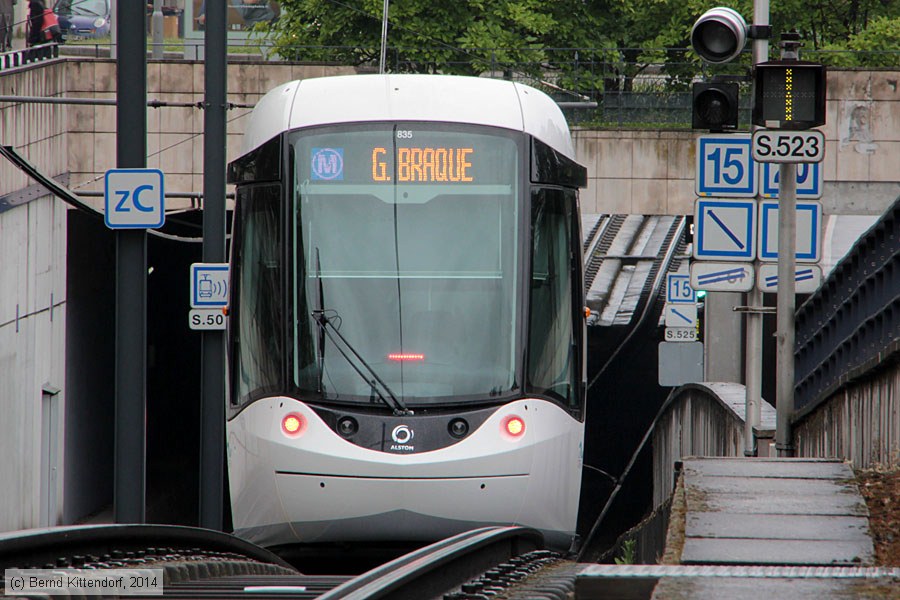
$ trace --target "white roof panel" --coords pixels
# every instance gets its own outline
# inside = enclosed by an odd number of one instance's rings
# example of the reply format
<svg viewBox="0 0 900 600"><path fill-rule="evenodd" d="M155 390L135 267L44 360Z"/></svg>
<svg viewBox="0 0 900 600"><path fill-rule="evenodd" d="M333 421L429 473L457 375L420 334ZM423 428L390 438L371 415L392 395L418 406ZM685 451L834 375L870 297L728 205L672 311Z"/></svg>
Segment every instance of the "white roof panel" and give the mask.
<svg viewBox="0 0 900 600"><path fill-rule="evenodd" d="M309 79L288 83L273 89L260 100L245 131L241 154L253 150L283 131L324 124L404 120L465 123L494 126L529 133L574 160L575 154L565 119L557 104L543 92L518 83L485 78L432 75L352 75Z"/></svg>

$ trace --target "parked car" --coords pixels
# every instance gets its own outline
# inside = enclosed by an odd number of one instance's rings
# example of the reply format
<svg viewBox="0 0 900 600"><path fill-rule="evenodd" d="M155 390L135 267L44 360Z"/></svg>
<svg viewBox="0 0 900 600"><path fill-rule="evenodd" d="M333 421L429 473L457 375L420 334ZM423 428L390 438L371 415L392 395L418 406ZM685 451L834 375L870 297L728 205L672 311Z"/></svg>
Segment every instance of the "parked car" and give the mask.
<svg viewBox="0 0 900 600"><path fill-rule="evenodd" d="M57 15L62 32L66 40L107 37L110 33L110 23L111 13L110 0L57 0L53 10Z"/></svg>

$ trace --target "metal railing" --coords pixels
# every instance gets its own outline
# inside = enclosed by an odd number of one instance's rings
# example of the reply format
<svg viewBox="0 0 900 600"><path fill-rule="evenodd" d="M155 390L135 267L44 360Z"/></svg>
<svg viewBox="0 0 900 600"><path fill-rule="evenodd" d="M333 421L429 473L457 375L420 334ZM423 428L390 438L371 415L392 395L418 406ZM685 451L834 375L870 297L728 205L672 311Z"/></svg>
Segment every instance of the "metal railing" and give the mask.
<svg viewBox="0 0 900 600"><path fill-rule="evenodd" d="M23 49L0 53L0 71L23 66L32 63L58 57L59 55L59 45L54 43L28 47Z"/></svg>
<svg viewBox="0 0 900 600"><path fill-rule="evenodd" d="M873 367L884 362L900 350L900 198L857 243L852 250L835 268L817 292L797 310L795 357L795 411L806 413L836 390Z"/></svg>
<svg viewBox="0 0 900 600"><path fill-rule="evenodd" d="M388 47L386 60L389 72L414 72L461 73L514 80L542 89L563 105L569 125L589 127L689 129L691 121L691 83L718 75L735 75L749 78L751 60L748 52L729 64L712 66L702 62L689 48L461 48L445 46L411 48ZM380 48L356 46L285 46L259 33L247 39L233 39L228 42L229 61L285 61L357 67L362 72L377 71ZM870 51L821 51L805 48L803 58L833 67L900 67L900 50ZM62 54L101 58L110 56L109 38L64 44ZM202 57L202 40L178 40L165 41L165 59ZM749 81L744 81L740 90L739 129L750 129L751 96ZM429 62L422 60L423 55L433 57Z"/></svg>

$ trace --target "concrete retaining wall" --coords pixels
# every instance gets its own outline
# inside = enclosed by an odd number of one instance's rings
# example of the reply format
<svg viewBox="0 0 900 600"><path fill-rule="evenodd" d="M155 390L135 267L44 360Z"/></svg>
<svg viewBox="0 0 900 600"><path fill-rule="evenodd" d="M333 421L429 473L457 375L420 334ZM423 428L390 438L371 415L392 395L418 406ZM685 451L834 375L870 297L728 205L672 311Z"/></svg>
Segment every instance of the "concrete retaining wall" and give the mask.
<svg viewBox="0 0 900 600"><path fill-rule="evenodd" d="M63 203L38 191L35 200L11 208L0 203L0 386L0 512L0 532L58 522L62 511L63 489L62 458L65 402L66 246L66 209ZM54 175L66 172L66 110L55 105L0 105L0 143L17 147L22 153ZM28 67L0 77L0 94L59 96L65 93L66 71L64 62L41 67ZM28 187L32 182L8 163L0 167L0 196Z"/></svg>
<svg viewBox="0 0 900 600"><path fill-rule="evenodd" d="M825 191L821 200L825 214L880 215L900 194L900 71L832 71L828 73L827 124L822 128L826 137L826 153L824 164ZM663 214L692 214L694 205L695 139L698 134L688 131L666 131L576 130L574 134L577 157L589 170L589 186L582 194L582 208L589 213Z"/></svg>

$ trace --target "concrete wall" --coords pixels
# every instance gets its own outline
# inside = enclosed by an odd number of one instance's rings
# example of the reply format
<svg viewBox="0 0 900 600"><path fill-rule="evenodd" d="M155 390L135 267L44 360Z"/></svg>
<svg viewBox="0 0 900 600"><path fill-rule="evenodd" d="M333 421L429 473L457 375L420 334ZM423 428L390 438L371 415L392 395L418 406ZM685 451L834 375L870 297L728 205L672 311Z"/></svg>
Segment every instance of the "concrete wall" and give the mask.
<svg viewBox="0 0 900 600"><path fill-rule="evenodd" d="M900 71L833 71L829 73L826 138L824 213L829 214L879 215L900 193L900 152ZM589 185L582 193L582 208L588 213L659 214L692 214L694 205L695 141L698 134L691 131L617 130L576 129L573 133L578 160L588 167ZM148 108L148 166L164 170L169 190L184 192L202 191L203 113L199 108L164 108ZM102 191L102 174L115 163L115 107L69 107L67 111L70 185L81 190ZM305 66L264 62L231 63L228 68L229 101L253 105L271 87L295 79L354 73L350 67ZM203 63L191 61L149 62L148 67L148 96L153 99L194 103L203 101ZM105 59L79 59L66 62L67 96L115 98L115 62ZM228 160L235 158L249 109L232 109L228 117ZM191 203L183 200L176 205L187 207Z"/></svg>
<svg viewBox="0 0 900 600"><path fill-rule="evenodd" d="M167 192L202 192L204 112L199 108L162 107L147 109L147 167L161 169L165 174ZM68 121L69 171L71 175L71 187L89 191L103 191L103 172L115 166L115 106L70 106ZM228 66L228 100L238 104L253 104L272 87L296 79L355 73L355 69L345 67L303 66L273 63L235 63ZM148 99L176 102L201 103L204 99L204 71L202 62L186 61L149 61L148 66ZM116 63L105 59L67 61L68 95L72 97L115 98L116 80ZM241 138L251 109L234 108L228 112L227 161L237 157ZM167 199L167 208L191 208L191 201ZM92 204L100 209L102 201L94 200Z"/></svg>
<svg viewBox="0 0 900 600"><path fill-rule="evenodd" d="M825 214L879 215L900 193L900 75L900 71L833 71L829 73L824 171L826 184L823 200ZM689 131L616 130L574 130L577 158L588 167L589 186L582 194L582 205L586 213L661 214L692 214L694 202L695 142L697 133ZM115 163L115 107L103 106L55 106L30 109L30 117L17 116L21 139L25 127L31 132L31 119L63 119L70 134L66 138L71 187L81 190L102 191L102 174ZM148 108L148 166L164 170L169 191L196 192L202 191L202 110L191 108ZM274 86L293 79L352 73L352 68L246 62L228 65L229 101L252 104ZM149 62L148 67L148 96L154 99L195 103L203 100L203 63L188 61ZM115 98L115 62L105 59L72 59L47 69L65 71L65 92L67 96ZM234 109L229 112L228 159L235 158L249 109ZM24 87L3 86L9 75L0 76L1 93L29 94ZM3 143L15 143L4 132L16 123L3 123ZM31 87L36 95L42 95L42 89ZM0 175L6 177L5 167L0 164Z"/></svg>
<svg viewBox="0 0 900 600"><path fill-rule="evenodd" d="M0 531L40 526L42 503L53 497L50 522L56 523L62 511L62 488L64 475L62 467L63 431L61 420L65 410L65 358L64 347L66 318L65 257L66 247L65 208L54 199L44 198L0 214L0 316L0 458ZM43 398L45 389L50 396L45 403Z"/></svg>
<svg viewBox="0 0 900 600"><path fill-rule="evenodd" d="M66 305L65 266L67 242L65 205L53 198L45 196L12 208L0 201L0 340L0 462L0 531L56 523L61 516L63 496L63 434L62 417L65 413L65 357ZM54 174L64 173L66 156L64 110L46 105L0 105L0 143L15 146L24 154ZM65 67L61 64L45 68L25 69L16 74L0 76L0 94L11 94L55 96L65 92ZM30 185L26 177L7 164L0 168L0 197Z"/></svg>
<svg viewBox="0 0 900 600"><path fill-rule="evenodd" d="M824 164L825 191L822 201L825 214L880 215L900 194L900 71L832 71L828 73L827 124L822 128L826 137L826 154ZM659 214L692 214L694 205L695 141L697 133L686 131L663 131L575 130L574 135L578 159L589 168L589 186L582 196L584 211L592 213Z"/></svg>

